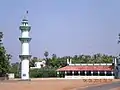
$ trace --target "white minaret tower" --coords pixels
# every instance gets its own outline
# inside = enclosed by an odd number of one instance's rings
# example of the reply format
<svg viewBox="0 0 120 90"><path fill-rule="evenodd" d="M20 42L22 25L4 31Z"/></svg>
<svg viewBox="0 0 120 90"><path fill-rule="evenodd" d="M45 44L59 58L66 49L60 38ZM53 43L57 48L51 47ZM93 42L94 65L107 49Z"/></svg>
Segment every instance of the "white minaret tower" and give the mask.
<svg viewBox="0 0 120 90"><path fill-rule="evenodd" d="M29 34L31 27L32 26L28 25L28 19L27 21L26 17L24 17L19 28L21 31L21 37L19 39L21 43L22 48L21 52L23 53L20 55L19 56L21 60L21 79L24 80L30 80L29 77L29 61L31 57L30 53L29 52L29 42L31 41L31 37L30 39ZM28 14L28 11L27 12Z"/></svg>

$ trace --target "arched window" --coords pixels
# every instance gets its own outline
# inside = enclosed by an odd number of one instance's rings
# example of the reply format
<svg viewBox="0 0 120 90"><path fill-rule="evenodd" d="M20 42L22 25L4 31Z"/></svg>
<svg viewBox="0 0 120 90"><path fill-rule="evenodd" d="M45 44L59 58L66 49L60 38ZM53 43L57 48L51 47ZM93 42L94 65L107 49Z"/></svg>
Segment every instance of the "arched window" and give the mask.
<svg viewBox="0 0 120 90"><path fill-rule="evenodd" d="M74 75L77 76L78 74L79 76L78 71L74 71Z"/></svg>
<svg viewBox="0 0 120 90"><path fill-rule="evenodd" d="M106 71L106 76L112 76L112 72L110 71Z"/></svg>
<svg viewBox="0 0 120 90"><path fill-rule="evenodd" d="M99 73L100 76L105 76L105 72L104 71L100 71L100 75Z"/></svg>
<svg viewBox="0 0 120 90"><path fill-rule="evenodd" d="M85 71L80 71L80 75L82 76L85 76Z"/></svg>
<svg viewBox="0 0 120 90"><path fill-rule="evenodd" d="M91 71L87 71L86 75L89 76L91 76Z"/></svg>
<svg viewBox="0 0 120 90"><path fill-rule="evenodd" d="M93 76L98 76L98 71L93 71Z"/></svg>
<svg viewBox="0 0 120 90"><path fill-rule="evenodd" d="M71 76L72 75L72 71L67 71L67 76Z"/></svg>

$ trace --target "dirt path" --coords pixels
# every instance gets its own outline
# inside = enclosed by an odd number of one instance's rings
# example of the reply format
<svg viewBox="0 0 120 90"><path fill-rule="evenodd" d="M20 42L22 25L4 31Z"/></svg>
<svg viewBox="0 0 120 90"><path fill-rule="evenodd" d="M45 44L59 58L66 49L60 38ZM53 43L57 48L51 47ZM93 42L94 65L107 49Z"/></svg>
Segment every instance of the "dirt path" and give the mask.
<svg viewBox="0 0 120 90"><path fill-rule="evenodd" d="M120 81L116 81L118 82L114 82L107 84L96 86L86 88L85 90L116 90L120 90L120 89L119 89L115 87L119 87L120 85ZM114 88L115 88L116 89L114 89Z"/></svg>
<svg viewBox="0 0 120 90"><path fill-rule="evenodd" d="M82 81L84 80L34 80L32 81L14 81L0 82L0 90L71 90L75 89L74 90L80 87L83 87L89 85L96 84L94 83L86 83Z"/></svg>

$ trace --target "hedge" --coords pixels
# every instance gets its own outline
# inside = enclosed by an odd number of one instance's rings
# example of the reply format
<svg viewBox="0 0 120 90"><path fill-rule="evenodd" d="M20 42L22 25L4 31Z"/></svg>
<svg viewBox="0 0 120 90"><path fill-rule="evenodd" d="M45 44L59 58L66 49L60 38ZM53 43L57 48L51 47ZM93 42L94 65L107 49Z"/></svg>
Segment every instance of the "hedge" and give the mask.
<svg viewBox="0 0 120 90"><path fill-rule="evenodd" d="M44 69L31 69L30 72L30 78L42 78L53 77L57 77L57 73L55 69L46 69L42 68Z"/></svg>
<svg viewBox="0 0 120 90"><path fill-rule="evenodd" d="M30 69L29 74L30 74L30 78L44 78L53 77L57 77L57 75L56 69L52 69L42 68L40 69ZM15 74L15 78L20 78L21 77L21 73L19 72L11 72ZM63 77L63 74L61 72L60 75L58 77Z"/></svg>

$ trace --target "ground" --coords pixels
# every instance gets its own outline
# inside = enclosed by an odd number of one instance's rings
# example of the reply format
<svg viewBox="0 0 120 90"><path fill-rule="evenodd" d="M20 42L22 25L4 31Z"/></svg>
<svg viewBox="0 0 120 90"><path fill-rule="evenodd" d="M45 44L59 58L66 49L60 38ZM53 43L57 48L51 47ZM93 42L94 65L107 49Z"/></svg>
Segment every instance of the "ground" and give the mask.
<svg viewBox="0 0 120 90"><path fill-rule="evenodd" d="M109 89L112 90L120 90L120 88L115 88L113 89Z"/></svg>
<svg viewBox="0 0 120 90"><path fill-rule="evenodd" d="M103 83L99 83L101 82L96 83L92 82L91 83L87 82L83 82L83 80L63 80L49 79L51 80L45 79L46 80L37 79L39 80L25 81L16 81L18 80L12 81L8 81L0 82L0 90L77 90L75 89L83 90L83 88L88 86L90 85L94 85L105 84ZM117 90L116 88L115 90Z"/></svg>
<svg viewBox="0 0 120 90"><path fill-rule="evenodd" d="M109 89L112 90L120 90L120 87L116 87L118 88Z"/></svg>

